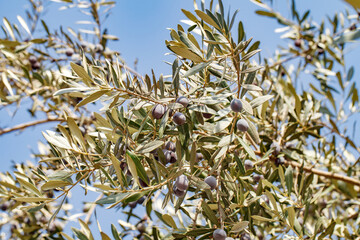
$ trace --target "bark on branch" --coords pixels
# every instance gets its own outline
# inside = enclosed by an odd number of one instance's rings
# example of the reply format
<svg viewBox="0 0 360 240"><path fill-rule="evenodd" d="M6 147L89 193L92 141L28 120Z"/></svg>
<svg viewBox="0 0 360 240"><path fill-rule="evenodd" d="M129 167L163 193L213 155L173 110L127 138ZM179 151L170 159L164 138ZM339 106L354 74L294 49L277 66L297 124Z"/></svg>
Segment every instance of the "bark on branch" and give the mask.
<svg viewBox="0 0 360 240"><path fill-rule="evenodd" d="M11 132L20 130L24 129L28 127L34 126L45 123L50 122L54 122L56 121L61 122L66 120L62 118L48 118L46 119L38 120L30 122L20 124L13 127L6 128L4 129L0 129L0 136L4 134L11 133Z"/></svg>

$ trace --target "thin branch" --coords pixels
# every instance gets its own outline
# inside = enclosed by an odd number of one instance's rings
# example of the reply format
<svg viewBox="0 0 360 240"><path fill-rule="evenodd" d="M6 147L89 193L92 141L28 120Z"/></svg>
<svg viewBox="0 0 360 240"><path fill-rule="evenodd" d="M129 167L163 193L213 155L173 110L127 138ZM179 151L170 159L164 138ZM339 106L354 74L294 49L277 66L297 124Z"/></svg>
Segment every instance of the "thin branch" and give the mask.
<svg viewBox="0 0 360 240"><path fill-rule="evenodd" d="M20 130L24 129L28 127L34 126L45 123L50 122L56 122L54 121L61 122L66 120L63 118L47 118L47 119L32 121L33 122L24 123L17 125L16 126L3 129L0 129L0 136L4 134L11 133L11 132Z"/></svg>
<svg viewBox="0 0 360 240"><path fill-rule="evenodd" d="M302 164L298 163L293 161L285 160L285 165L291 165L291 166L296 168L301 169L301 168L307 172L310 172L315 174L321 176L332 179L340 180L354 185L360 186L360 181L353 178L349 177L334 173L322 171L314 168L315 167L302 166Z"/></svg>

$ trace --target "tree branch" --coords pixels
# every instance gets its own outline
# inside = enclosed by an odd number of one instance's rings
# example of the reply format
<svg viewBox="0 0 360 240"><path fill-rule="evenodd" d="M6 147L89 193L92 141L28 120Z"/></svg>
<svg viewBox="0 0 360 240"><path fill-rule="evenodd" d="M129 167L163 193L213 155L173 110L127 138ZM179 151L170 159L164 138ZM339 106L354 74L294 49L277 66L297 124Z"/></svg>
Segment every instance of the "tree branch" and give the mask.
<svg viewBox="0 0 360 240"><path fill-rule="evenodd" d="M321 176L328 178L339 180L355 185L360 186L360 181L353 178L349 177L334 173L322 171L314 168L315 167L302 166L302 164L298 163L293 161L285 160L285 165L291 165L291 166L296 168L301 169L301 168L307 172L310 172L315 174Z"/></svg>
<svg viewBox="0 0 360 240"><path fill-rule="evenodd" d="M32 121L33 122L24 123L17 125L16 126L3 129L0 129L0 136L4 134L11 133L11 132L21 130L31 126L35 126L41 124L49 122L59 121L61 122L66 120L63 118L47 118L47 119Z"/></svg>

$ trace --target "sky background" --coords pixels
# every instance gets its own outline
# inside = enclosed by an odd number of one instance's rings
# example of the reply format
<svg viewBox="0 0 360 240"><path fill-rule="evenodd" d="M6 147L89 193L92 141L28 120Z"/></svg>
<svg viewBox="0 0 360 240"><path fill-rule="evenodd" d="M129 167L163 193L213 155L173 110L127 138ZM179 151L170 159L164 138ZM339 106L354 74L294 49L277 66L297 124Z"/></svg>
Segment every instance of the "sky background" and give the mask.
<svg viewBox="0 0 360 240"><path fill-rule="evenodd" d="M184 17L181 11L182 8L193 11L193 0L119 0L105 24L110 30L109 34L118 36L120 40L112 43L109 47L120 52L123 59L132 67L135 60L138 59L137 70L142 74L150 73L153 68L158 77L159 73L170 74L172 69L163 61L173 61L173 57L165 56L168 51L165 45L165 40L170 40L168 28L175 28ZM274 32L275 28L280 27L274 20L259 16L254 13L259 7L247 0L223 0L226 10L230 5L232 10L240 9L236 22L242 20L248 37L253 37L254 41L261 40L262 56L271 56L279 45L291 44L291 42L278 39L280 34ZM37 149L37 141L44 141L40 132L55 125L50 123L27 129L20 133L18 132L0 136L1 171L9 170L12 162L20 163L26 160L31 160L32 149ZM77 10L71 10L57 11L62 4L49 2L48 9L43 18L51 29L58 29L61 24L65 28L69 26L76 29L82 26L74 24L77 20L89 20ZM297 7L301 13L310 8L314 20L318 22L327 15L332 16L336 11L343 10L346 5L340 0L298 0ZM20 15L25 19L25 11L28 6L27 0L0 0L0 18L6 17L13 23L17 23L16 15ZM15 116L11 118L14 108L10 111L0 110L0 127L6 127L32 120L26 112L20 109ZM119 215L112 210L110 216L108 211L98 211L98 217L104 231L110 234L109 222L115 223ZM274 0L274 8L281 10L285 17L290 17L289 1L283 0ZM359 55L359 48L346 54L348 61L354 64L355 69L359 69L359 64L357 60ZM92 195L81 200L89 200L96 195ZM77 227L76 222L69 225ZM358 75L356 71L355 76L358 80Z"/></svg>

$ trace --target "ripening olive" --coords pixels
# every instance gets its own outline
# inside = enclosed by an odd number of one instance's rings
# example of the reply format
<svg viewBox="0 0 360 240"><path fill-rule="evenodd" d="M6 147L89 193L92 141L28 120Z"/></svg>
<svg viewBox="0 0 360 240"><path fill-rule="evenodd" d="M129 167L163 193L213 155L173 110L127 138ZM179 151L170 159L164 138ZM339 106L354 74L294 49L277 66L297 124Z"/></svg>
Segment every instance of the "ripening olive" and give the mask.
<svg viewBox="0 0 360 240"><path fill-rule="evenodd" d="M31 64L31 66L33 70L37 70L40 69L41 66L39 62L37 60L35 63Z"/></svg>
<svg viewBox="0 0 360 240"><path fill-rule="evenodd" d="M171 151L171 154L170 163L175 163L177 161L177 157L176 153Z"/></svg>
<svg viewBox="0 0 360 240"><path fill-rule="evenodd" d="M74 50L71 48L67 48L65 51L66 56L70 57L74 54Z"/></svg>
<svg viewBox="0 0 360 240"><path fill-rule="evenodd" d="M204 158L202 153L196 153L196 160L199 161L203 159Z"/></svg>
<svg viewBox="0 0 360 240"><path fill-rule="evenodd" d="M176 144L174 142L170 141L168 141L165 146L165 149L169 150L174 152L176 149Z"/></svg>
<svg viewBox="0 0 360 240"><path fill-rule="evenodd" d="M32 56L29 57L29 61L32 65L33 64L37 62L37 58L36 57L32 55Z"/></svg>
<svg viewBox="0 0 360 240"><path fill-rule="evenodd" d="M210 119L213 115L210 113L202 113L203 117L207 119Z"/></svg>
<svg viewBox="0 0 360 240"><path fill-rule="evenodd" d="M227 236L226 232L222 229L216 229L213 233L213 239L216 240L225 240Z"/></svg>
<svg viewBox="0 0 360 240"><path fill-rule="evenodd" d="M250 160L245 160L244 165L244 166L246 170L246 171L251 169L254 168L254 165L252 161Z"/></svg>
<svg viewBox="0 0 360 240"><path fill-rule="evenodd" d="M254 182L259 182L261 179L265 179L264 178L263 176L258 174L254 174L253 179Z"/></svg>
<svg viewBox="0 0 360 240"><path fill-rule="evenodd" d="M171 151L164 149L163 148L163 152L165 157L166 163L170 162L171 160Z"/></svg>
<svg viewBox="0 0 360 240"><path fill-rule="evenodd" d="M242 102L238 99L233 99L230 104L230 106L232 110L232 111L237 112L241 112L243 108Z"/></svg>
<svg viewBox="0 0 360 240"><path fill-rule="evenodd" d="M217 186L217 179L213 176L209 176L207 177L206 177L204 181L210 186L211 190L215 189Z"/></svg>
<svg viewBox="0 0 360 240"><path fill-rule="evenodd" d="M273 142L270 146L271 149L273 149L274 154L279 154L281 150L280 144L277 142Z"/></svg>
<svg viewBox="0 0 360 240"><path fill-rule="evenodd" d="M188 107L189 101L186 97L182 96L178 97L180 98L177 98L176 102L182 104L186 109L187 105Z"/></svg>
<svg viewBox="0 0 360 240"><path fill-rule="evenodd" d="M301 47L301 43L302 44L300 39L296 39L294 42L294 45L299 48Z"/></svg>
<svg viewBox="0 0 360 240"><path fill-rule="evenodd" d="M159 104L157 104L157 106L156 104L152 110L152 115L154 119L161 119L163 116L165 112L165 107L163 105Z"/></svg>
<svg viewBox="0 0 360 240"><path fill-rule="evenodd" d="M173 190L174 194L178 197L183 197L185 195L185 191L183 191L179 190L174 184Z"/></svg>
<svg viewBox="0 0 360 240"><path fill-rule="evenodd" d="M249 126L246 120L244 119L239 119L237 122L237 129L243 132L246 132L248 130Z"/></svg>
<svg viewBox="0 0 360 240"><path fill-rule="evenodd" d="M173 121L178 125L182 125L186 122L186 118L184 114L179 112L176 112L173 117Z"/></svg>
<svg viewBox="0 0 360 240"><path fill-rule="evenodd" d="M130 208L135 208L137 205L137 201L132 201L134 202L129 202L128 205Z"/></svg>
<svg viewBox="0 0 360 240"><path fill-rule="evenodd" d="M187 177L184 175L179 176L176 180L175 183L176 188L180 190L180 191L184 191L187 190L188 186L189 186L189 182Z"/></svg>
<svg viewBox="0 0 360 240"><path fill-rule="evenodd" d="M240 237L240 240L251 240L251 238L249 234L247 233L242 233Z"/></svg>
<svg viewBox="0 0 360 240"><path fill-rule="evenodd" d="M145 232L146 230L146 225L144 223L140 223L136 226L137 228L137 230L141 233Z"/></svg>

